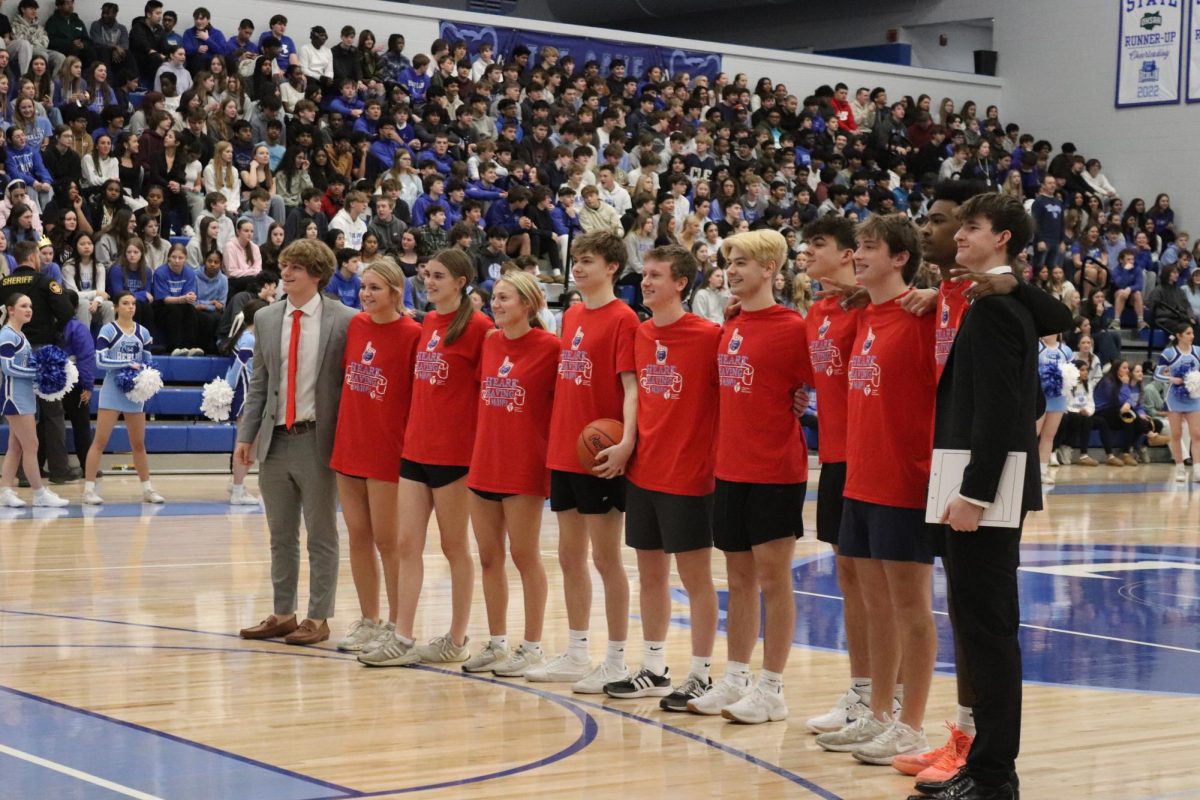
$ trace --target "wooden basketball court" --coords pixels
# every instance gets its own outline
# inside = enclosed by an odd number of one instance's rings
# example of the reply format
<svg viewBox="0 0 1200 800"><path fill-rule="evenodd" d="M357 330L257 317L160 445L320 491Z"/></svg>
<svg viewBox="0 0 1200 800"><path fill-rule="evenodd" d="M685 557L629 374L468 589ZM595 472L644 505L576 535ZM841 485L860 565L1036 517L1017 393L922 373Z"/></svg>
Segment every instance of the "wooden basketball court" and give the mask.
<svg viewBox="0 0 1200 800"><path fill-rule="evenodd" d="M799 544L794 572L798 620L785 691L792 714L787 722L745 728L714 718L659 712L656 699L623 702L570 694L569 686L467 676L455 668L366 669L328 643L312 648L240 640L235 632L270 612L269 556L262 512L225 506L225 476L157 477L169 505L159 509L134 504L136 481L107 478L103 510L15 511L0 519L0 798L252 798L258 800L371 797L574 798L895 798L907 796L912 781L885 767L870 767L818 748L802 720L827 709L848 683L829 548L807 538ZM1063 468L1046 510L1026 525L1022 580L1026 691L1021 778L1027 798L1200 798L1194 750L1200 731L1200 485L1175 485L1165 464L1122 469ZM449 574L432 534L418 635L440 635L449 625ZM954 698L945 613L938 614L942 648L926 722L931 745L943 743L940 720L953 718ZM552 585L544 646L552 653L566 645L566 624L555 553L557 525L547 511L542 549ZM680 589L668 649L672 674L687 670L686 598ZM345 547L334 640L357 614ZM519 582L513 569L510 634L520 634ZM594 603L593 657L602 655L603 604ZM486 636L481 593L477 587L473 650ZM629 649L632 667L640 660L640 630L633 621ZM723 673L724 635L718 636L713 675ZM935 609L945 612L944 584L938 572Z"/></svg>

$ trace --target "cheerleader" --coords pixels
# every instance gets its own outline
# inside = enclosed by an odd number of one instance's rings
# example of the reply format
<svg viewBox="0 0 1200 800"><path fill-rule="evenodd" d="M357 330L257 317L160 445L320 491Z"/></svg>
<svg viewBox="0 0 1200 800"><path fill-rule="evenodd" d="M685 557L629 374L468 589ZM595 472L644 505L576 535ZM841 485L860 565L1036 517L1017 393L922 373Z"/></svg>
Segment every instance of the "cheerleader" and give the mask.
<svg viewBox="0 0 1200 800"><path fill-rule="evenodd" d="M400 522L398 614L394 632L387 633L377 649L360 654L359 661L370 666L404 666L422 661L433 663L463 662L468 658L467 635L475 571L468 541L468 489L466 480L474 444L479 386L479 367L484 338L493 325L487 317L473 309L467 293L475 274L470 258L460 250L440 250L427 263L426 292L435 309L425 317L414 365L414 382L400 468L399 504L406 511ZM451 580L451 623L449 632L419 646L413 640L413 630L423 578L423 562L428 520L433 511L437 516L442 551L449 563Z"/></svg>
<svg viewBox="0 0 1200 800"><path fill-rule="evenodd" d="M0 506L11 508L25 507L26 503L17 496L13 488L16 483L18 466L22 466L33 490L33 505L39 507L62 507L68 505L68 501L58 496L43 484L38 463L38 445L35 415L37 408L34 385L38 370L29 364L33 349L21 330L33 317L32 301L26 294L14 293L6 303L7 322L0 330L0 408L10 427L7 449L0 472Z"/></svg>
<svg viewBox="0 0 1200 800"><path fill-rule="evenodd" d="M1186 325L1172 337L1172 344L1161 353L1155 375L1156 379L1168 385L1166 400L1171 437L1170 448L1175 465L1175 482L1186 483L1188 479L1182 442L1182 428L1186 421L1190 436L1190 452L1194 459L1200 452L1200 399L1191 395L1185 385L1185 375L1193 371L1200 371L1200 357L1194 349L1194 326ZM1192 470L1191 481L1200 482L1200 464L1195 464Z"/></svg>
<svg viewBox="0 0 1200 800"><path fill-rule="evenodd" d="M116 321L103 326L96 342L96 362L98 367L106 372L100 394L95 437L86 458L84 491L82 501L86 505L100 505L105 501L97 494L95 482L101 459L115 425L120 417L124 415L135 466L142 487L142 503L163 504L165 499L155 491L151 483L145 443L145 416L142 403L132 402L118 386L117 376L120 370L129 367L139 370L149 363L149 346L153 339L147 329L133 320L139 308L136 296L123 290L115 298Z"/></svg>
<svg viewBox="0 0 1200 800"><path fill-rule="evenodd" d="M497 676L516 677L544 662L541 638L548 588L539 546L541 522L550 479L546 465L550 416L560 348L558 336L547 330L540 316L546 305L539 283L528 273L512 269L501 276L492 289L491 307L499 329L484 341L480 374L482 378L475 442L467 482L470 492L470 518L478 546L490 639L462 668L467 672L494 672ZM510 652L507 647L508 579L505 566L506 540L521 579L524 601L524 642Z"/></svg>
<svg viewBox="0 0 1200 800"><path fill-rule="evenodd" d="M252 299L245 304L235 322L229 339L232 349L228 354L234 357L225 379L234 393L229 414L236 424L240 424L246 396L253 370L253 353L255 345L254 318L256 312L268 305L260 299ZM233 459L232 472L232 482L229 487L230 505L257 506L261 501L245 489L244 482L250 467L237 459ZM251 464L256 458L256 448L252 444L250 459Z"/></svg>
<svg viewBox="0 0 1200 800"><path fill-rule="evenodd" d="M1041 482L1046 485L1053 485L1055 481L1049 470L1049 460L1055 436L1067 407L1067 392L1063 384L1061 373L1061 365L1073 363L1074 356L1073 351L1059 340L1059 336L1055 334L1041 338L1038 345L1038 356L1039 374L1046 403L1045 413L1037 422ZM1049 389L1046 376L1057 370L1057 382L1051 377Z"/></svg>
<svg viewBox="0 0 1200 800"><path fill-rule="evenodd" d="M406 423L409 412L416 348L423 331L420 324L403 314L404 276L399 266L390 258L379 258L363 271L357 299L364 310L350 320L343 359L344 377L331 464L336 473L338 494L348 531L351 570L361 615L337 646L339 650L351 652L370 650L393 634L397 622L400 561L398 542L398 488ZM380 563L389 612L386 624L380 620Z"/></svg>

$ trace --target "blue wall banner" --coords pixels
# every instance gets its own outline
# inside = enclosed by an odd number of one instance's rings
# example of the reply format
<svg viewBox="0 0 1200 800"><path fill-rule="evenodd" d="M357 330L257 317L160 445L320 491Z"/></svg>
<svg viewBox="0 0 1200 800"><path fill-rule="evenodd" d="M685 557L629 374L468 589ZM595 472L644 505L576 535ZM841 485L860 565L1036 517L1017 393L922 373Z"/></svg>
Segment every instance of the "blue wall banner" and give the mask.
<svg viewBox="0 0 1200 800"><path fill-rule="evenodd" d="M1181 63L1184 28L1184 5L1192 0L1119 0L1119 33L1117 53L1116 108L1179 103L1180 99Z"/></svg>
<svg viewBox="0 0 1200 800"><path fill-rule="evenodd" d="M496 26L484 26L442 20L439 25L440 37L448 41L461 40L466 41L472 60L476 55L479 44L485 41L493 45L494 55L507 57L517 45L524 44L532 53L530 65L536 64L539 48L546 46L556 47L560 58L569 54L580 69L586 61L594 60L600 63L601 75L607 75L610 61L617 58L625 59L627 76L641 77L651 66L663 67L671 77L686 72L692 76L705 75L711 82L721 71L722 59L720 55L668 47L636 44L585 37L561 35Z"/></svg>
<svg viewBox="0 0 1200 800"><path fill-rule="evenodd" d="M1190 5L1188 33L1187 62L1188 83L1187 88L1187 103L1193 103L1200 102L1200 0L1191 0Z"/></svg>

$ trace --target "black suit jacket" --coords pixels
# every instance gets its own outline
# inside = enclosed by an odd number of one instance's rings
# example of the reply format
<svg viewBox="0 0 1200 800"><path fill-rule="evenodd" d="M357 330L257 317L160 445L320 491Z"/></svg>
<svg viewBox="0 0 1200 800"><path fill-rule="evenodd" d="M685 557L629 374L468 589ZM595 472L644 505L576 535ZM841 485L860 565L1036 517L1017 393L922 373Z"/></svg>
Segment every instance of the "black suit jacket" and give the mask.
<svg viewBox="0 0 1200 800"><path fill-rule="evenodd" d="M934 438L934 447L971 450L971 461L964 473L961 495L982 501L993 502L1008 452L1021 450L1027 454L1022 507L1024 511L1042 510L1036 427L1037 401L1041 394L1038 372L1037 332L1031 310L1014 296L989 296L974 302L963 319L938 386Z"/></svg>

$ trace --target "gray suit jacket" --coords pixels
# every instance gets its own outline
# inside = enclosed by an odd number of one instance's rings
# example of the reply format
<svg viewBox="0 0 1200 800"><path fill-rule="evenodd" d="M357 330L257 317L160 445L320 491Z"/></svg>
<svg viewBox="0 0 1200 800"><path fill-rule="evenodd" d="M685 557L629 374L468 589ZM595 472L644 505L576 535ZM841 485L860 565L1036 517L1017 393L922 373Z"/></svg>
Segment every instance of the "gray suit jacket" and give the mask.
<svg viewBox="0 0 1200 800"><path fill-rule="evenodd" d="M254 318L256 338L252 376L247 392L244 411L238 434L238 442L251 443L259 437L258 457L264 460L269 451L275 426L284 423L278 405L282 361L281 340L287 302L280 301L260 310ZM343 378L342 364L348 324L356 313L336 299L321 293L322 309L320 339L320 355L316 385L316 431L322 463L327 466L331 459Z"/></svg>

